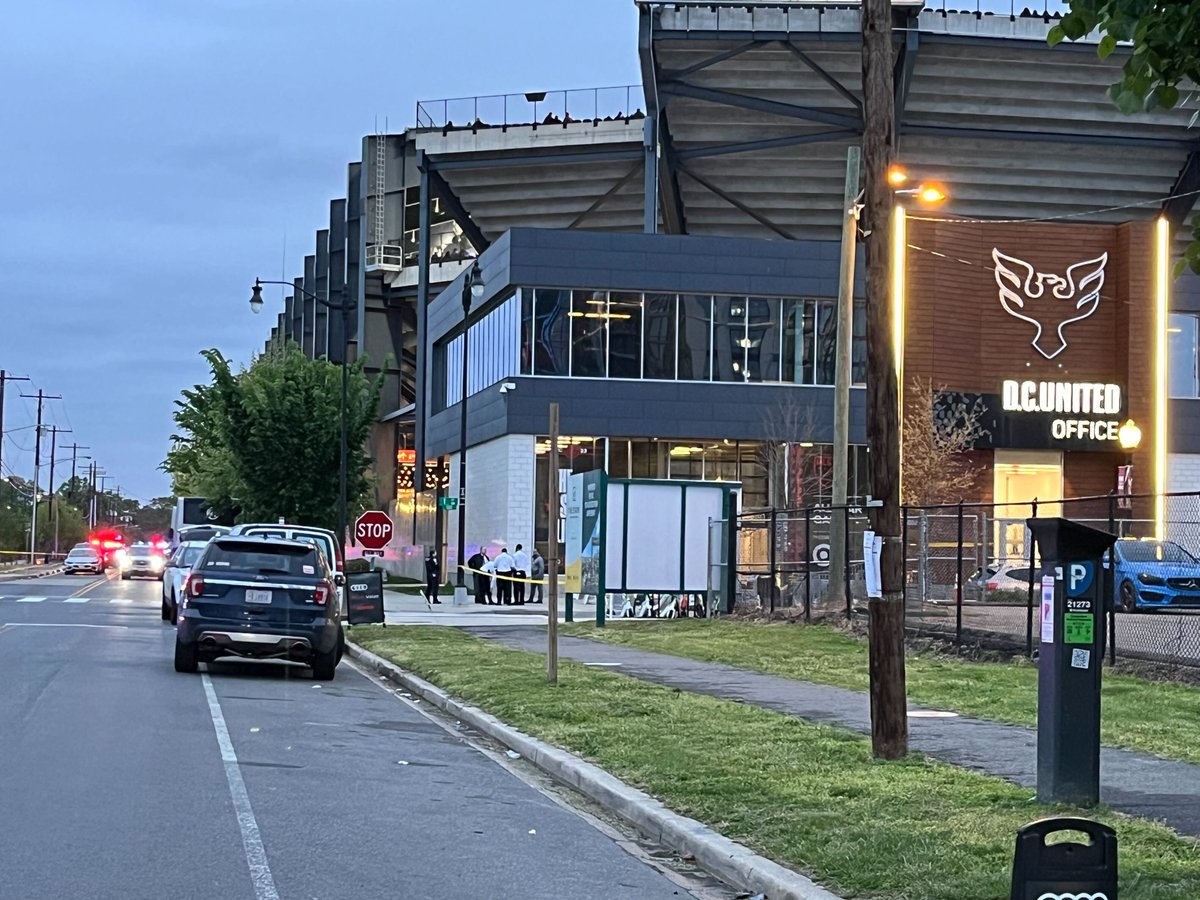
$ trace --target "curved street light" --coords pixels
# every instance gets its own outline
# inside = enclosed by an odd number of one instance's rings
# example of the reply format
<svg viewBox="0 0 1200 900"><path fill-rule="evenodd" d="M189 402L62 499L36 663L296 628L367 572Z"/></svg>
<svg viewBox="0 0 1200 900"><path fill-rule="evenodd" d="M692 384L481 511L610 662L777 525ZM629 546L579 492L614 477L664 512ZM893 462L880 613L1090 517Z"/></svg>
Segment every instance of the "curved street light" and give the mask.
<svg viewBox="0 0 1200 900"><path fill-rule="evenodd" d="M468 322L473 301L481 299L484 293L484 284L477 259L472 264L463 281L461 296L463 312L463 336L460 411L459 493L458 502L457 557L456 563L457 573L454 595L454 605L463 605L466 601L465 519L466 483L468 363L469 335Z"/></svg>
<svg viewBox="0 0 1200 900"><path fill-rule="evenodd" d="M350 314L354 307L347 297L338 303L332 302L291 282L276 280L264 280L256 278L249 303L252 313L259 314L263 308L262 285L280 285L289 287L329 310L340 312L342 318L341 377L339 473L338 541L343 561L345 558L345 544L348 520L348 424L347 420L348 404L348 345Z"/></svg>

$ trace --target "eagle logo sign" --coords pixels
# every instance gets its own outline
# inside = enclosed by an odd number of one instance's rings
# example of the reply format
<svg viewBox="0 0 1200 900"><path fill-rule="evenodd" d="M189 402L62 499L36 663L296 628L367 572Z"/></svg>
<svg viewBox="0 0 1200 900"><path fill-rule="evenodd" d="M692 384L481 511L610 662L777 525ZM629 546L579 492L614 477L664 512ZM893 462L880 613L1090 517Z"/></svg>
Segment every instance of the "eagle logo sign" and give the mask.
<svg viewBox="0 0 1200 900"><path fill-rule="evenodd" d="M1009 314L1033 325L1036 329L1031 344L1045 359L1052 360L1068 346L1063 331L1068 324L1088 318L1097 310L1105 276L1104 272L1108 254L1076 263L1067 268L1065 275L1037 272L1030 263L1007 255L995 247L991 253L995 264L994 272L1001 304Z"/></svg>

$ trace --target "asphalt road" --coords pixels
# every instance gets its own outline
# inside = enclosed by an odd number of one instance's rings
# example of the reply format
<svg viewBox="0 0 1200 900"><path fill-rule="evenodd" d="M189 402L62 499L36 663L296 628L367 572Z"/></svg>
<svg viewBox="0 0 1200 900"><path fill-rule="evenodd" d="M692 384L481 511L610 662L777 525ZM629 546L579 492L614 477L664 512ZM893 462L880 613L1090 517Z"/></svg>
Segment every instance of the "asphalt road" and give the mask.
<svg viewBox="0 0 1200 900"><path fill-rule="evenodd" d="M439 721L343 662L333 683L317 684L301 666L236 661L201 667L200 675L176 674L172 667L173 630L159 618L159 583L53 577L0 585L0 898L30 900L70 897L109 898L383 898L651 898L731 896L664 873L639 846L557 799L529 774Z"/></svg>

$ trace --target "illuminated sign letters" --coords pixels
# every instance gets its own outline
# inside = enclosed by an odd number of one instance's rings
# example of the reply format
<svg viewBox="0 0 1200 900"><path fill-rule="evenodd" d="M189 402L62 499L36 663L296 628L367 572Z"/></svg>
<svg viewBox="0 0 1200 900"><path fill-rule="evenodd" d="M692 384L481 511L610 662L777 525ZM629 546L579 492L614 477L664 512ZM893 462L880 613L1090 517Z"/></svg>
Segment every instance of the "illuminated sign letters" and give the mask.
<svg viewBox="0 0 1200 900"><path fill-rule="evenodd" d="M1062 382L1005 380L1002 384L1001 405L1004 413L1034 413L1049 417L1049 437L1055 441L1117 442L1124 401L1121 385L1096 382Z"/></svg>

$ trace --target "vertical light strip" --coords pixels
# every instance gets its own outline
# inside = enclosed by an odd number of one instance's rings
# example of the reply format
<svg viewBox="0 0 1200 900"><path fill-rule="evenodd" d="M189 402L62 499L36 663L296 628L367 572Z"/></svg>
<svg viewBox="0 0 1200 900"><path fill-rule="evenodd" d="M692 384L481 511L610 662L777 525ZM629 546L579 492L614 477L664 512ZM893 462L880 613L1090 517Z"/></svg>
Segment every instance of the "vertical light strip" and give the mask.
<svg viewBox="0 0 1200 900"><path fill-rule="evenodd" d="M891 303L893 348L897 382L897 435L898 475L897 492L901 492L903 477L903 422L904 382L903 373L905 326L907 239L906 209L897 203L893 208L892 229L892 290Z"/></svg>
<svg viewBox="0 0 1200 900"><path fill-rule="evenodd" d="M1154 287L1155 295L1154 370L1154 442L1154 488L1155 496L1154 513L1156 538L1166 540L1166 506L1168 447L1168 335L1170 228L1168 220L1161 215L1156 222Z"/></svg>

